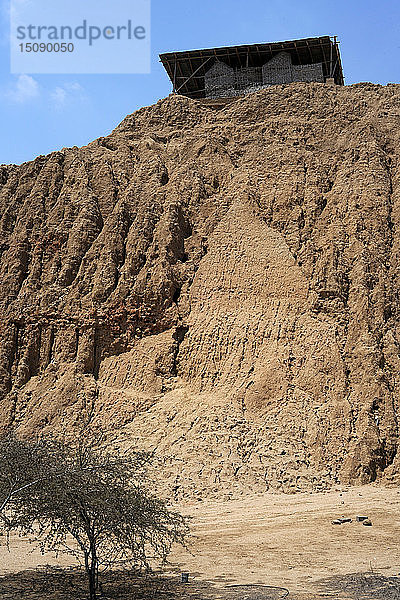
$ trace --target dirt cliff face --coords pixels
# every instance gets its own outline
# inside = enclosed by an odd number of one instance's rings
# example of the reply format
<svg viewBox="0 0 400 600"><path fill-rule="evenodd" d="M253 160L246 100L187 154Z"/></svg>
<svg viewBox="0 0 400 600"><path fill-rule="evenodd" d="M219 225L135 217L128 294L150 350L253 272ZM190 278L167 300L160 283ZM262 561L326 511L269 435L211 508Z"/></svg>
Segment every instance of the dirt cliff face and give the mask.
<svg viewBox="0 0 400 600"><path fill-rule="evenodd" d="M116 443L155 450L162 466L162 476L172 496L238 493L276 488L289 492L348 482L363 483L383 478L395 481L400 470L398 454L400 255L400 86L363 84L347 87L297 83L258 92L217 111L184 97L170 97L127 117L110 135L81 148L64 149L20 166L0 166L0 422L3 429L13 426L25 436L40 431L73 429L83 412L90 410Z"/></svg>

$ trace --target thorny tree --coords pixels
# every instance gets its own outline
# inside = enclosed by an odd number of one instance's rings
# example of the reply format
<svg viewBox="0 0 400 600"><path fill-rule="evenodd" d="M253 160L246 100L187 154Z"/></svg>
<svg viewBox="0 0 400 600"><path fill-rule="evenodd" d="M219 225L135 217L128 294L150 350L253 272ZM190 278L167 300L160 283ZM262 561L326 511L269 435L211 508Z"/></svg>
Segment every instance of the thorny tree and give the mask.
<svg viewBox="0 0 400 600"><path fill-rule="evenodd" d="M0 519L4 528L8 530L14 527L29 527L32 519L24 512L16 511L16 504L20 505L31 498L43 484L56 476L58 469L58 462L54 454L50 453L48 445L40 441L30 442L18 439L11 434L0 440Z"/></svg>
<svg viewBox="0 0 400 600"><path fill-rule="evenodd" d="M33 493L15 498L13 504L14 513L18 516L16 523L20 530L31 533L39 543L42 551L66 552L82 560L88 579L90 600L96 600L99 587L99 571L115 566L127 566L140 569L148 569L152 559L166 559L174 542L184 544L188 531L187 523L181 515L168 509L166 503L149 493L144 486L146 467L149 457L142 453L133 453L129 456L102 451L95 445L82 440L74 446L52 442L48 444L48 459L51 469L56 460L57 470L55 476L42 481L40 486L35 486Z"/></svg>

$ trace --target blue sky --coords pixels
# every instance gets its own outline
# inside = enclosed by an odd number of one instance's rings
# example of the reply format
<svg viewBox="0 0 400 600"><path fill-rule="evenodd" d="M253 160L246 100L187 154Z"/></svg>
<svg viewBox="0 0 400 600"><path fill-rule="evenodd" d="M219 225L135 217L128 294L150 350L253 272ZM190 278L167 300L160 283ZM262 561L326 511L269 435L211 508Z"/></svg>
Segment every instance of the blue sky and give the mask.
<svg viewBox="0 0 400 600"><path fill-rule="evenodd" d="M152 0L152 69L150 75L10 75L8 33L8 4L1 0L0 21L0 163L19 163L67 146L79 146L108 133L128 114L143 106L152 104L170 93L171 85L157 55L162 52L245 43L269 42L324 35L338 35L346 84L364 81L377 83L400 82L400 2L396 0L336 0L195 0Z"/></svg>

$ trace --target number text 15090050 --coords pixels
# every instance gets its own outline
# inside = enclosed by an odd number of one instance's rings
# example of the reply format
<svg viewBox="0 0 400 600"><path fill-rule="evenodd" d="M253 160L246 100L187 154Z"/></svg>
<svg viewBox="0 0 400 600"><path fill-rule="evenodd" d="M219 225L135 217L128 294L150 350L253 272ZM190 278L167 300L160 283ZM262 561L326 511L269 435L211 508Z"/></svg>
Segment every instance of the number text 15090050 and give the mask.
<svg viewBox="0 0 400 600"><path fill-rule="evenodd" d="M74 43L30 43L28 42L19 44L20 51L28 53L33 52L37 53L40 52L59 52L63 53L68 52L74 52Z"/></svg>

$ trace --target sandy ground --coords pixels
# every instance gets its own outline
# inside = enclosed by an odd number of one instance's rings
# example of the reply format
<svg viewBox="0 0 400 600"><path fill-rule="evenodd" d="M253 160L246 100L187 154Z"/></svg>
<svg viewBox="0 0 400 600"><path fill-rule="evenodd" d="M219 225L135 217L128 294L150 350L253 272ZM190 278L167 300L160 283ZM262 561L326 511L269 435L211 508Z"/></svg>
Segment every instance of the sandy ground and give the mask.
<svg viewBox="0 0 400 600"><path fill-rule="evenodd" d="M57 557L51 554L41 555L40 551L29 544L25 538L11 537L8 551L3 537L1 538L0 553L0 577L6 575L30 569L35 569L42 566L56 566L67 567L75 564L70 557L62 555Z"/></svg>
<svg viewBox="0 0 400 600"><path fill-rule="evenodd" d="M190 553L182 549L176 549L171 557L171 572L189 571L191 583L208 582L222 587L231 584L261 584L288 588L291 594L317 593L327 589L322 581L333 580L338 576L374 570L389 578L400 573L400 491L369 486L327 493L301 494L291 496L271 493L226 502L208 501L180 506L181 511L192 517L193 538ZM32 552L25 539L12 538L10 554L4 547L0 547L0 576L47 564L60 565L71 564L67 557L54 558L49 555L42 557L38 551ZM355 521L356 514L365 514L373 521L372 527L367 527ZM353 522L341 525L332 525L331 520L343 515L353 518Z"/></svg>
<svg viewBox="0 0 400 600"><path fill-rule="evenodd" d="M319 580L345 574L375 570L386 576L398 575L400 571L400 491L369 486L325 493L289 495L266 494L262 496L248 497L240 501L220 502L205 502L185 507L184 512L193 516L193 532L196 537L192 548L193 556L180 550L171 557L177 568L191 572L194 578L222 584L257 583L287 587L290 591L305 592L319 589ZM353 523L332 526L331 520L343 515L353 518ZM372 520L372 528L354 521L357 514L366 515Z"/></svg>

